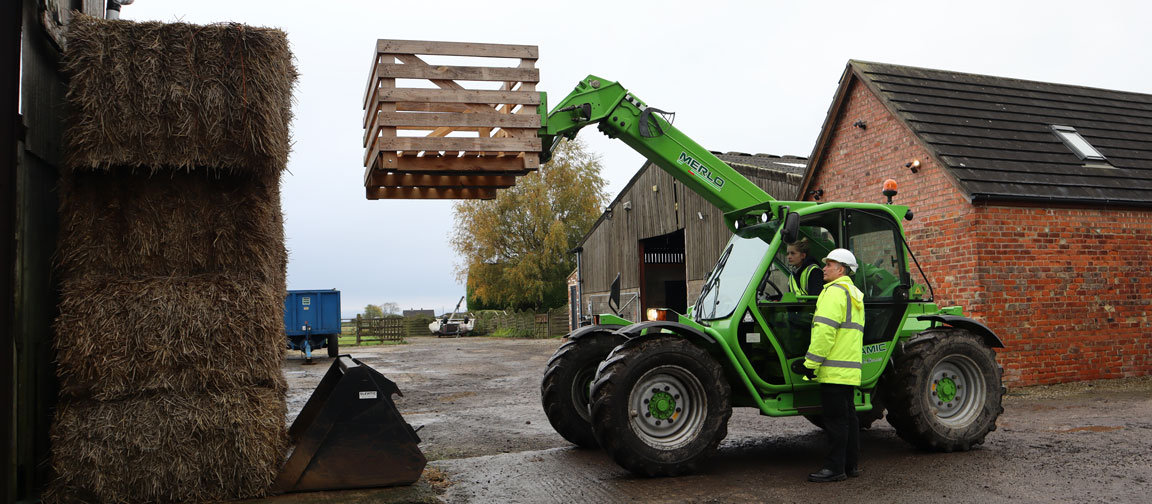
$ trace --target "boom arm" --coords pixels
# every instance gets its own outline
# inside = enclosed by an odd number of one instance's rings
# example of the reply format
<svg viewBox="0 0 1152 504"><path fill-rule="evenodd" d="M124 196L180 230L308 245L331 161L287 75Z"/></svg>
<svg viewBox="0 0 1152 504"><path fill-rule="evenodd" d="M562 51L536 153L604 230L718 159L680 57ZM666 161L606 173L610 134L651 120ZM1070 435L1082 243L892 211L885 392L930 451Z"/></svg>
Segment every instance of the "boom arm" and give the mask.
<svg viewBox="0 0 1152 504"><path fill-rule="evenodd" d="M618 138L725 213L773 201L771 196L676 128L662 116L663 111L648 106L618 84L589 74L552 112L547 112L546 93L541 93L541 128L538 134L543 143L542 162L547 161L559 137L572 138L585 126L596 123L600 131L611 138Z"/></svg>

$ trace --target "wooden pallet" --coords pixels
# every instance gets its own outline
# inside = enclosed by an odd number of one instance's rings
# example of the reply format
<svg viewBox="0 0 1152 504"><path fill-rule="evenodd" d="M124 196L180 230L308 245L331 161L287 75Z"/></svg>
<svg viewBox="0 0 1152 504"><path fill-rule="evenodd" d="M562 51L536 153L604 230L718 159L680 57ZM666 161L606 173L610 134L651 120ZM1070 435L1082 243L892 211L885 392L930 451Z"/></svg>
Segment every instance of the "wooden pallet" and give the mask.
<svg viewBox="0 0 1152 504"><path fill-rule="evenodd" d="M538 137L540 96L536 89L540 72L534 68L538 53L537 46L421 41L378 40L369 78L364 95L364 181L367 199L493 199L497 189L511 187L516 178L538 168L541 143ZM462 57L507 58L516 65L511 67L483 66L430 65L422 55ZM398 86L397 79L427 79L436 89ZM499 89L479 89L473 81L501 83Z"/></svg>

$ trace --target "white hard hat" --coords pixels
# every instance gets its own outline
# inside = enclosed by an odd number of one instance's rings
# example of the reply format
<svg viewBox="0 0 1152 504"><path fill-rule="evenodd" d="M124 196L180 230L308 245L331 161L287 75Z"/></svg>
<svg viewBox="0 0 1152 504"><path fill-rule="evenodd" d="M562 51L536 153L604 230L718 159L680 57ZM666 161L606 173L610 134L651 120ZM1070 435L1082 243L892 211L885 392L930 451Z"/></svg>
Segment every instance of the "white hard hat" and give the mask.
<svg viewBox="0 0 1152 504"><path fill-rule="evenodd" d="M830 260L840 263L850 268L851 272L855 274L858 264L854 255L851 251L842 248L838 248L831 251L822 261L826 263Z"/></svg>

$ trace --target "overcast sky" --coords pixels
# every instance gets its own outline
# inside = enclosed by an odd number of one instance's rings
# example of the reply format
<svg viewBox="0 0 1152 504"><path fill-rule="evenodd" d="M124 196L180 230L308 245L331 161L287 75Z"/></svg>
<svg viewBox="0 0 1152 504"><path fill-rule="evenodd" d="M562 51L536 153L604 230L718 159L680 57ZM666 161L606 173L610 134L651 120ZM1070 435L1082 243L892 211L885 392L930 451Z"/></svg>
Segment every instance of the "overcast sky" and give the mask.
<svg viewBox="0 0 1152 504"><path fill-rule="evenodd" d="M1152 45L1148 2L1079 1L843 2L612 1L552 2L417 0L406 1L140 0L122 10L122 19L207 23L231 21L286 30L301 74L295 93L294 148L283 184L289 289L340 289L344 316L353 316L369 303L397 302L402 308L451 310L465 290L454 278L455 257L448 240L453 222L450 201L366 200L362 183L362 95L377 38L539 45L540 85L554 104L588 73L619 82L654 107L676 112L676 126L711 150L809 156L847 60L854 59L1130 91L1152 94L1152 73L1147 54ZM580 135L602 157L613 197L643 164L643 157L589 128Z"/></svg>

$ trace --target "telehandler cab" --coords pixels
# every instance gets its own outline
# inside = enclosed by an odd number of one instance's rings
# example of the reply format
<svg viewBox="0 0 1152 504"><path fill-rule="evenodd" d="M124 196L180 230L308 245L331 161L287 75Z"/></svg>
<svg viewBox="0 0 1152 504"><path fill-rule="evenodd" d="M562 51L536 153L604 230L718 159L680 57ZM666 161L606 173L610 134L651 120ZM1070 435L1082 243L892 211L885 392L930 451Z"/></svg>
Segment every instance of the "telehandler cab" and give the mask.
<svg viewBox="0 0 1152 504"><path fill-rule="evenodd" d="M594 124L607 136L620 139L724 212L725 222L734 234L711 271L694 305L684 315L664 309L649 310L647 322L634 323L612 314L595 316L595 324L572 331L547 364L541 388L543 406L553 427L566 439L582 447L602 447L623 467L642 476L680 475L699 469L725 436L732 407L754 407L767 416L804 415L820 426L819 386L791 370L807 350L816 297L788 291L785 244L806 236L817 260L838 246L852 250L861 265L851 279L866 294L862 382L854 398L863 428L885 415L902 439L925 450L964 451L983 442L1002 411L1002 373L992 349L1004 346L988 327L962 315L961 307L937 307L923 271L916 265L924 284L914 282L909 261L917 262L906 242L901 220L913 218L908 207L890 204L896 187L885 187L889 204L833 202L778 201L671 125L665 112L649 106L617 83L589 75L549 113L544 92L541 107L543 159L561 137L573 138L581 128ZM618 283L613 292L618 304Z"/></svg>

